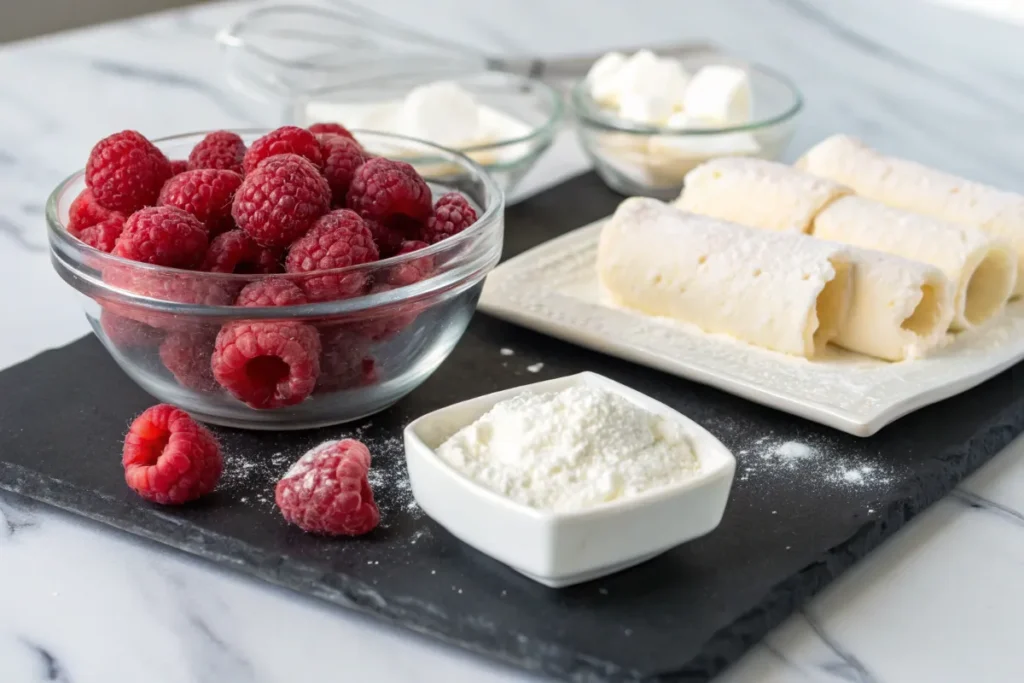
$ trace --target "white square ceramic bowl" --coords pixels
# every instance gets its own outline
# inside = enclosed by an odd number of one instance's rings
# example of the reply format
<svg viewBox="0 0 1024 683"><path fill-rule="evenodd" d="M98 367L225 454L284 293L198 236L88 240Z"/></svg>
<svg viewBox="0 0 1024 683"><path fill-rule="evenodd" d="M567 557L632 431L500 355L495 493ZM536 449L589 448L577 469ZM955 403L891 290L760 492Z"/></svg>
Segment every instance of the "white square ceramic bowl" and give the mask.
<svg viewBox="0 0 1024 683"><path fill-rule="evenodd" d="M460 540L544 585L561 587L590 580L638 564L677 545L710 532L719 524L725 509L736 466L735 458L716 438L684 415L634 390L595 373L586 373L532 384L475 398L435 411L410 423L404 433L407 464L413 493L419 507ZM524 392L551 392L582 384L597 386L616 393L651 412L683 424L702 468L694 478L632 498L571 512L545 511L519 504L472 481L437 456L434 450L455 432L479 418L495 404Z"/></svg>

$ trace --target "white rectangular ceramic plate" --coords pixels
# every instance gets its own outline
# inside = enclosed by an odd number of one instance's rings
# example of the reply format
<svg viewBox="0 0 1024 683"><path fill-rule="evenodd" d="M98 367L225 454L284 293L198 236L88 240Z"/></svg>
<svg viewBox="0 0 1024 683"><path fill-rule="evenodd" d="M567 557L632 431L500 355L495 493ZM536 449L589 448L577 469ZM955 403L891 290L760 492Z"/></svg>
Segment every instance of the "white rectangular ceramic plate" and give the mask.
<svg viewBox="0 0 1024 683"><path fill-rule="evenodd" d="M1002 315L977 330L959 334L943 348L920 360L891 363L830 347L824 357L810 361L755 347L721 335L706 334L693 326L624 309L609 302L598 281L595 266L597 244L602 220L543 244L499 266L488 277L478 307L488 314L590 348L722 389L730 393L858 436L869 436L904 415L974 387L1024 358L1024 301L1013 302Z"/></svg>

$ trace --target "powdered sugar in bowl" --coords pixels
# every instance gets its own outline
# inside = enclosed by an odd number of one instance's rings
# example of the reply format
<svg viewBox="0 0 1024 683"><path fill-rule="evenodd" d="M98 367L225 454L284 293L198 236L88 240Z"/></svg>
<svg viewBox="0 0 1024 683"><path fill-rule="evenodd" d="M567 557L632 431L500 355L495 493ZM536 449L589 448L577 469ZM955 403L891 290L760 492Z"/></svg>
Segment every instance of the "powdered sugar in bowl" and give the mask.
<svg viewBox="0 0 1024 683"><path fill-rule="evenodd" d="M413 421L405 430L406 457L413 493L421 508L460 540L544 585L560 587L587 581L630 567L713 530L722 518L737 464L732 454L706 430L664 404L600 375L587 372L486 395L439 410ZM548 412L564 423L556 429L540 424ZM525 456L513 463L517 447ZM475 446L487 442L483 451Z"/></svg>

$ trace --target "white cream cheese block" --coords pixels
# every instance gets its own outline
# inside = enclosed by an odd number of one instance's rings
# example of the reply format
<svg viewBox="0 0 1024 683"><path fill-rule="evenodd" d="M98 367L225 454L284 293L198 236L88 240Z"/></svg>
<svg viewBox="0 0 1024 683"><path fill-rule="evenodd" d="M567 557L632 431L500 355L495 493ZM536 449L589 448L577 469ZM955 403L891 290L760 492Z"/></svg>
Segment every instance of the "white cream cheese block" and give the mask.
<svg viewBox="0 0 1024 683"><path fill-rule="evenodd" d="M597 257L597 271L604 286L618 304L652 315L668 317L694 324L705 332L725 334L754 345L797 356L814 357L836 336L847 315L849 303L849 259L843 247L799 235L768 232L681 211L670 205L648 198L625 199L602 230Z"/></svg>
<svg viewBox="0 0 1024 683"><path fill-rule="evenodd" d="M816 237L897 255L933 265L943 272L955 286L953 329L968 329L984 322L1001 311L1012 292L1016 281L1016 256L1008 242L993 237L979 230L893 208L859 196L846 196L826 206L814 219L812 233Z"/></svg>
<svg viewBox="0 0 1024 683"><path fill-rule="evenodd" d="M736 125L748 122L751 117L752 98L749 77L743 69L727 65L709 65L701 68L687 84L682 101L682 109L689 115L716 121L725 125Z"/></svg>
<svg viewBox="0 0 1024 683"><path fill-rule="evenodd" d="M1014 294L1024 294L1024 196L967 180L910 160L884 155L851 136L835 135L823 141L805 153L795 165L817 175L831 178L850 187L858 194L894 207L916 212L946 221L977 228L1008 241L1016 252L1018 274Z"/></svg>
<svg viewBox="0 0 1024 683"><path fill-rule="evenodd" d="M795 170L784 164L759 159L741 158L717 158L700 165L686 175L683 190L675 205L684 210L767 230L786 232L807 233L815 216L823 207L840 197L850 193L849 189L835 182Z"/></svg>

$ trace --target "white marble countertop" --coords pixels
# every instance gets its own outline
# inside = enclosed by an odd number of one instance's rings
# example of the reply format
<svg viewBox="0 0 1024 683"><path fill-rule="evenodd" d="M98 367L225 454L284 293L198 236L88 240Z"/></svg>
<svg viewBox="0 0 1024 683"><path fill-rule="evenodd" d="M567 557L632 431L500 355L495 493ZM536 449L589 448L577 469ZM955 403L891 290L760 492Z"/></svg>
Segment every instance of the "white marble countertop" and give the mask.
<svg viewBox="0 0 1024 683"><path fill-rule="evenodd" d="M885 149L1004 187L1024 188L1024 28L913 0L711 0L557 1L377 0L374 8L430 30L444 27L493 52L554 54L687 38L710 39L728 50L785 71L803 88L808 102L791 154L835 130L857 134ZM0 681L84 683L275 682L354 680L475 682L533 679L452 650L6 494L0 498ZM153 137L188 130L276 124L278 110L229 92L211 35L244 7L230 3L186 10L0 47L0 254L7 274L0 289L0 368L89 332L75 295L49 268L41 211L48 193L63 176L81 166L94 140L128 126ZM844 576L718 679L730 683L840 681L897 683L1024 680L1019 608L1024 604L1024 439L1019 441ZM537 189L586 166L571 137L564 136L529 179L526 190Z"/></svg>

